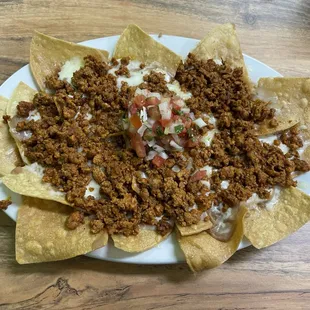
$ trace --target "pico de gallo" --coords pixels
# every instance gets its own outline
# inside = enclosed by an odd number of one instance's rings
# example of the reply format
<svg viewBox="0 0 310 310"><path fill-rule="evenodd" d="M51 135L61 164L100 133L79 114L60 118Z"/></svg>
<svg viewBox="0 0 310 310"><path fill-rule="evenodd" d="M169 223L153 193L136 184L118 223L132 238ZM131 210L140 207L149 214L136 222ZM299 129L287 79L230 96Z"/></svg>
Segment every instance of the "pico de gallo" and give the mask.
<svg viewBox="0 0 310 310"><path fill-rule="evenodd" d="M207 126L208 124L202 117L195 118L195 116L186 105L185 101L179 96L165 96L158 93L150 92L149 90L137 88L133 99L129 104L128 109L128 113L123 120L124 127L128 132L132 148L134 149L138 157L145 158L152 161L153 165L157 167L161 167L169 157L169 152L181 152L186 148L194 148L201 142L209 143L210 135L201 135L199 129Z"/></svg>

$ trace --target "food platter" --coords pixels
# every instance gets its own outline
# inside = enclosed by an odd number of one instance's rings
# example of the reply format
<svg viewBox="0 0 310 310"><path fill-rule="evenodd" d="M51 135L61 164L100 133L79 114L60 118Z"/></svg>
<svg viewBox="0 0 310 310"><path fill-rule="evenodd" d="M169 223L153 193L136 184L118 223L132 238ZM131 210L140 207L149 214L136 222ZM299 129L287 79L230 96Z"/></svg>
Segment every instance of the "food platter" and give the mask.
<svg viewBox="0 0 310 310"><path fill-rule="evenodd" d="M180 262L184 261L184 257L175 239L174 233L168 238L157 246L144 252L135 254L127 253L116 248L110 243L105 247L92 252L86 255L99 259L128 263L145 264L167 264ZM153 38L183 57L197 45L198 40L188 38L164 35L160 37L157 35L152 35ZM29 64L12 75L0 88L0 94L8 98L11 96L12 92L21 80L31 87L36 88L36 86L30 70ZM245 61L251 80L255 83L262 77L278 77L282 75L266 65L244 54ZM107 50L108 52L112 53L119 36L114 36L87 41L80 43L86 46ZM3 186L1 186L0 193L0 199L6 199L9 195L12 199L13 203L5 212L14 220L16 220L18 205L21 203L20 196L11 192ZM244 240L240 243L239 248L243 248L249 245L248 241ZM308 180L310 175L306 174L302 176L303 181ZM301 189L305 191L306 188Z"/></svg>

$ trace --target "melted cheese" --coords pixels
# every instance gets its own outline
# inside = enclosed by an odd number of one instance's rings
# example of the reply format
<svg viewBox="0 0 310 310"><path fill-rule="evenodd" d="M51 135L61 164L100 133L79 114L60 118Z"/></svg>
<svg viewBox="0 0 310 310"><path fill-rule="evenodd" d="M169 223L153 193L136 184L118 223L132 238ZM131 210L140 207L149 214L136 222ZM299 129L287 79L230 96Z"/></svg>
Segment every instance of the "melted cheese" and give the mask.
<svg viewBox="0 0 310 310"><path fill-rule="evenodd" d="M175 80L173 83L171 83L167 84L168 89L171 91L175 92L177 96L178 96L184 100L186 100L192 97L192 94L189 92L184 92L181 90L179 82Z"/></svg>
<svg viewBox="0 0 310 310"><path fill-rule="evenodd" d="M257 194L255 193L245 202L245 206L246 206L249 208L254 208L258 206L258 204L264 204L265 208L269 211L273 209L273 208L277 202L280 194L280 189L277 185L273 190L272 196L271 199L267 200L268 199L263 199L259 198Z"/></svg>
<svg viewBox="0 0 310 310"><path fill-rule="evenodd" d="M137 61L130 61L130 62L127 67L130 72L130 77L116 75L115 72L119 69L120 65L114 67L107 72L117 77L117 84L118 88L120 88L122 84L122 82L126 82L130 86L136 86L144 82L143 77L148 74L152 71L164 74L166 82L170 82L171 78L169 74L164 70L160 68L160 67L157 63L153 63L147 66L142 69L140 68L141 62Z"/></svg>
<svg viewBox="0 0 310 310"><path fill-rule="evenodd" d="M205 145L209 147L211 144L215 134L219 132L217 129L213 129L209 131L208 132L208 133L203 136L201 140L205 143Z"/></svg>
<svg viewBox="0 0 310 310"><path fill-rule="evenodd" d="M260 142L275 146L274 144L273 144L275 140L279 140L278 139L277 135L271 135L262 137L259 138ZM289 149L286 145L281 142L279 146L276 146L281 149L281 150L285 155L289 150Z"/></svg>
<svg viewBox="0 0 310 310"><path fill-rule="evenodd" d="M100 186L93 178L88 185L87 184L86 191L84 197L87 198L89 196L91 196L95 198L96 199L100 199L101 197L100 190ZM90 190L91 189L93 190Z"/></svg>
<svg viewBox="0 0 310 310"><path fill-rule="evenodd" d="M58 74L60 80L66 81L71 84L71 80L73 76L73 73L80 69L80 68L84 66L84 61L82 58L78 57L74 57L71 59L66 61L62 67L60 72Z"/></svg>
<svg viewBox="0 0 310 310"><path fill-rule="evenodd" d="M33 173L38 175L43 178L44 173L42 172L44 172L44 168L42 166L35 162L30 165L27 165L23 168Z"/></svg>

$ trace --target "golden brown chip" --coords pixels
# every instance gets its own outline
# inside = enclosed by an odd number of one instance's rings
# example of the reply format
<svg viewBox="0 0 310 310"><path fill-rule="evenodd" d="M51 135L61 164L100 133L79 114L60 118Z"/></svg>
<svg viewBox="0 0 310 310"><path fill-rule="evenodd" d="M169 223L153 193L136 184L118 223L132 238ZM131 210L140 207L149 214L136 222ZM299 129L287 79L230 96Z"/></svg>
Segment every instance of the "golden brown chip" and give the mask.
<svg viewBox="0 0 310 310"><path fill-rule="evenodd" d="M282 189L278 201L271 211L264 209L252 209L247 212L244 218L244 235L250 240L254 247L260 249L271 245L283 239L297 230L310 220L310 197L296 188L292 187L286 189Z"/></svg>
<svg viewBox="0 0 310 310"><path fill-rule="evenodd" d="M68 60L74 57L84 58L85 56L92 55L106 61L108 60L108 52L103 50L96 49L65 41L48 36L36 31L33 37L30 48L30 67L34 77L38 85L41 90L45 89L45 81L46 77L54 73L56 69L58 69Z"/></svg>
<svg viewBox="0 0 310 310"><path fill-rule="evenodd" d="M70 258L90 252L106 245L108 240L108 235L105 231L97 234L91 234L89 227L89 220L85 219L85 224L81 225L74 230L67 229L65 225L66 220L72 209L56 202L47 201L28 197L23 197L23 202L18 211L16 231L16 259L18 263L23 264L62 260Z"/></svg>
<svg viewBox="0 0 310 310"><path fill-rule="evenodd" d="M51 184L42 182L42 178L43 174L39 165L34 164L23 167L18 167L13 170L11 174L5 175L2 179L3 183L12 191L19 194L32 197L60 202L60 203L69 205L65 198L65 194L63 192L55 191Z"/></svg>
<svg viewBox="0 0 310 310"><path fill-rule="evenodd" d="M200 221L199 223L184 227L178 224L175 225L177 226L179 233L180 231L181 236L188 236L200 233L201 232L210 229L213 225L211 221L209 220L207 221Z"/></svg>
<svg viewBox="0 0 310 310"><path fill-rule="evenodd" d="M2 117L6 114L6 110L8 102L8 99L4 98L5 97L0 96L0 146L1 144L0 151L0 175L5 175L10 173L21 161L16 145L14 141L9 132L8 126L4 123Z"/></svg>
<svg viewBox="0 0 310 310"><path fill-rule="evenodd" d="M246 208L241 207L239 211L238 216L236 222L236 227L234 232L231 238L228 242L222 242L215 239L210 235L206 232L201 232L201 233L189 236L182 236L178 233L178 241L183 252L185 256L187 262L192 271L196 272L205 269L209 269L214 268L222 264L226 261L236 252L241 241L243 237L243 227L242 223Z"/></svg>
<svg viewBox="0 0 310 310"><path fill-rule="evenodd" d="M257 92L258 97L262 99L270 102L270 108L276 109L276 118L279 126L273 127L268 126L268 120L259 128L259 134L264 135L275 133L289 128L298 123L304 127L305 127L304 132L306 138L310 138L310 78L283 78L280 77L276 78L261 78L258 83Z"/></svg>
<svg viewBox="0 0 310 310"><path fill-rule="evenodd" d="M163 45L156 41L136 25L129 25L124 31L120 37L116 45L113 56L117 59L130 56L129 57L134 60L137 60L143 63L148 64L155 62L161 65L172 75L174 75L176 71L178 66L182 60L182 58L169 49Z"/></svg>
<svg viewBox="0 0 310 310"><path fill-rule="evenodd" d="M17 107L20 101L27 101L32 102L34 96L37 92L37 91L29 87L29 86L22 82L21 81L15 89L7 105L6 113L11 117L11 120L8 122L11 134L14 139L22 159L25 163L29 163L28 159L24 156L24 153L23 146L20 139L19 140L19 135L16 131L15 128L17 124L18 120L17 115L16 117Z"/></svg>
<svg viewBox="0 0 310 310"><path fill-rule="evenodd" d="M141 228L138 235L134 236L129 236L127 237L121 234L112 235L113 242L115 247L127 252L141 252L145 251L154 247L164 240L170 235L171 231L164 236L162 236L154 230L150 230Z"/></svg>
<svg viewBox="0 0 310 310"><path fill-rule="evenodd" d="M252 88L252 84L250 81L247 70L245 65L243 56L239 41L235 29L235 25L228 23L219 26L211 30L200 42L192 52L199 60L205 60L212 59L216 61L222 61L222 60L232 68L243 68L244 81Z"/></svg>

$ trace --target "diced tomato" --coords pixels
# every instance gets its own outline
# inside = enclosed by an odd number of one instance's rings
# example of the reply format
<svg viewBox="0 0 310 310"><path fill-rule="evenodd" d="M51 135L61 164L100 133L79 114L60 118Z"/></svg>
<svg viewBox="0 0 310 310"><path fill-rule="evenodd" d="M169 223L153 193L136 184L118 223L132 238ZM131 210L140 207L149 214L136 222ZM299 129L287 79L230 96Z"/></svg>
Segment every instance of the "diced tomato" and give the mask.
<svg viewBox="0 0 310 310"><path fill-rule="evenodd" d="M136 95L138 96L135 96L133 101L135 105L139 108L143 107L144 106L146 101L144 100L146 99L145 96L141 95Z"/></svg>
<svg viewBox="0 0 310 310"><path fill-rule="evenodd" d="M173 115L172 118L173 122L177 122L180 118L180 116L178 115Z"/></svg>
<svg viewBox="0 0 310 310"><path fill-rule="evenodd" d="M182 120L185 128L187 129L191 127L192 121L189 117L182 117Z"/></svg>
<svg viewBox="0 0 310 310"><path fill-rule="evenodd" d="M164 164L165 160L166 159L164 159L158 155L157 155L153 158L152 162L155 166L159 168L160 167Z"/></svg>
<svg viewBox="0 0 310 310"><path fill-rule="evenodd" d="M130 119L131 124L137 129L141 127L142 125L142 123L138 114L135 114L131 116Z"/></svg>
<svg viewBox="0 0 310 310"><path fill-rule="evenodd" d="M131 135L131 145L134 150L135 150L138 157L142 158L146 156L146 151L145 147L143 143L142 137L137 133Z"/></svg>
<svg viewBox="0 0 310 310"><path fill-rule="evenodd" d="M159 122L155 122L152 128L152 129L155 134L155 135L159 136L163 136L164 134L164 129Z"/></svg>
<svg viewBox="0 0 310 310"><path fill-rule="evenodd" d="M129 106L129 111L131 114L132 115L137 113L138 111L138 110L137 106L133 103Z"/></svg>
<svg viewBox="0 0 310 310"><path fill-rule="evenodd" d="M156 97L150 97L146 99L145 105L146 107L151 106L155 105L153 106L155 106L159 104L160 102L160 100Z"/></svg>
<svg viewBox="0 0 310 310"><path fill-rule="evenodd" d="M154 120L160 120L161 116L158 106L153 106L149 108L148 108L147 112L150 118Z"/></svg>
<svg viewBox="0 0 310 310"><path fill-rule="evenodd" d="M206 170L201 170L197 171L194 175L192 175L189 181L190 182L194 182L198 181L202 179L206 176Z"/></svg>
<svg viewBox="0 0 310 310"><path fill-rule="evenodd" d="M159 121L163 127L167 127L171 124L172 120L170 119L163 119L159 120Z"/></svg>
<svg viewBox="0 0 310 310"><path fill-rule="evenodd" d="M178 105L174 103L172 104L173 110L180 111L181 109L182 108Z"/></svg>

